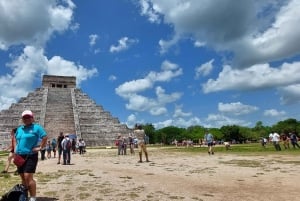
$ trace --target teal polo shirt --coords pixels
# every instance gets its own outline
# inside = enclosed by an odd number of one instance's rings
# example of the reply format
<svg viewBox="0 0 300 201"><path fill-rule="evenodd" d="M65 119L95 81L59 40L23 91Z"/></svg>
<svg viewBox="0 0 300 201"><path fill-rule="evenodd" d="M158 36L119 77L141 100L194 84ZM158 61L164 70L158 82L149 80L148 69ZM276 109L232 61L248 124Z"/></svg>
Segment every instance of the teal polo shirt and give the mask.
<svg viewBox="0 0 300 201"><path fill-rule="evenodd" d="M48 136L47 135L44 129L38 124L32 124L28 126L19 126L15 134L16 141L17 143L15 153L23 155L29 154L33 154L35 153L31 150L38 145L39 140L46 136Z"/></svg>

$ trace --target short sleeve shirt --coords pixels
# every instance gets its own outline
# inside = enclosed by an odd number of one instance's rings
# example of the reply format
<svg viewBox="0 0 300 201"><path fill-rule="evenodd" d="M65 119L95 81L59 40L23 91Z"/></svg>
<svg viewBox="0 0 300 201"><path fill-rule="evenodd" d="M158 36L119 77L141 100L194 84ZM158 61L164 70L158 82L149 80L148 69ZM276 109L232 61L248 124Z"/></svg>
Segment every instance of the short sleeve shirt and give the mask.
<svg viewBox="0 0 300 201"><path fill-rule="evenodd" d="M213 141L213 135L210 133L209 133L205 135L205 139L207 142L208 143L214 142Z"/></svg>
<svg viewBox="0 0 300 201"><path fill-rule="evenodd" d="M29 126L22 126L18 127L18 128L15 135L16 141L16 148L15 153L23 155L29 154L33 154L32 148L33 149L38 144L39 140L46 136L48 136L47 135L44 129L38 124L32 124Z"/></svg>
<svg viewBox="0 0 300 201"><path fill-rule="evenodd" d="M144 130L134 130L134 134L138 140L138 143L144 143L145 134Z"/></svg>

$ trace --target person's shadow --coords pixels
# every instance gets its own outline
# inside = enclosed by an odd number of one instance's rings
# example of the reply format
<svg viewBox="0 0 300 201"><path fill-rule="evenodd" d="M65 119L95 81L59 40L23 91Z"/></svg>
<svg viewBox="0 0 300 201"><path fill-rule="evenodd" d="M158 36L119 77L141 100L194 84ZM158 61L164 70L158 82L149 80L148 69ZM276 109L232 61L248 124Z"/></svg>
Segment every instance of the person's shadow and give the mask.
<svg viewBox="0 0 300 201"><path fill-rule="evenodd" d="M56 201L60 199L48 197L37 197L39 201Z"/></svg>

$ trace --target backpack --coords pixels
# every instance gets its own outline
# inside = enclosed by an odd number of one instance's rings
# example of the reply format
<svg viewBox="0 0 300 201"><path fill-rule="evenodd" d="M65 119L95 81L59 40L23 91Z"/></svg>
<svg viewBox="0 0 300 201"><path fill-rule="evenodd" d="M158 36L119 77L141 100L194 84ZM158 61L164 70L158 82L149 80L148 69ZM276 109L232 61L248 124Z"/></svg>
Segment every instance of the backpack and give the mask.
<svg viewBox="0 0 300 201"><path fill-rule="evenodd" d="M56 143L56 139L52 139L52 142L51 143L53 148L55 148L57 144Z"/></svg>
<svg viewBox="0 0 300 201"><path fill-rule="evenodd" d="M1 201L28 201L28 194L27 190L29 190L22 184L17 184L8 192L4 194L0 200Z"/></svg>
<svg viewBox="0 0 300 201"><path fill-rule="evenodd" d="M67 140L66 148L67 150L71 149L72 145L70 138L69 140Z"/></svg>

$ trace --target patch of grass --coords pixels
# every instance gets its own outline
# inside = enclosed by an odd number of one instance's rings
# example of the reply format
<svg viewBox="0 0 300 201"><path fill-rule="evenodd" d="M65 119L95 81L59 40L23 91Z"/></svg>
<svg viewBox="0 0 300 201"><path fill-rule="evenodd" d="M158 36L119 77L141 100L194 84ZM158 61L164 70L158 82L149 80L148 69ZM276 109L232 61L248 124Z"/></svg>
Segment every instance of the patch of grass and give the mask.
<svg viewBox="0 0 300 201"><path fill-rule="evenodd" d="M261 162L252 160L232 160L228 161L221 161L218 163L229 164L230 164L242 167L264 167L264 166Z"/></svg>
<svg viewBox="0 0 300 201"><path fill-rule="evenodd" d="M292 155L299 155L300 151L300 149L283 149L283 147L282 146L282 151L275 151L275 149L273 145L269 144L265 147L266 148L262 147L260 143L250 143L248 144L235 144L231 145L230 149L228 150L225 149L224 145L217 145L214 147L216 154L221 153L231 154L248 155L265 155L274 154L287 155L285 154ZM162 150L169 153L175 152L178 153L183 153L196 154L203 153L207 154L208 147L206 145L199 147L200 146L188 147L183 146L181 147L169 146L161 147Z"/></svg>

